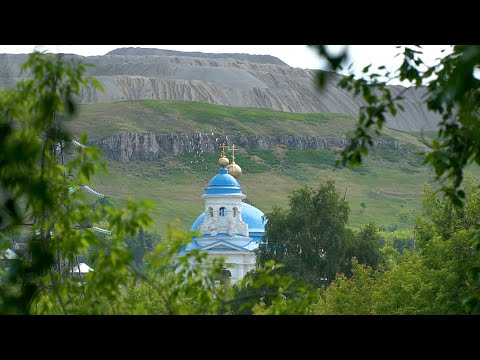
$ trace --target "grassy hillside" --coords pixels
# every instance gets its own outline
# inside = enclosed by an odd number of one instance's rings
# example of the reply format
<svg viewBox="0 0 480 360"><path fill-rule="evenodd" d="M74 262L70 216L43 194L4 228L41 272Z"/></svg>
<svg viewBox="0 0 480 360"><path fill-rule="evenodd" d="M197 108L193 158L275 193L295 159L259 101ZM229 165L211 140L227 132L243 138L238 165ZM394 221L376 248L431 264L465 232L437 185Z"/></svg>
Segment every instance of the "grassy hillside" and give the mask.
<svg viewBox="0 0 480 360"><path fill-rule="evenodd" d="M325 132L334 135L341 135L342 128L346 127L352 129L351 118L345 115L332 113L310 114L301 114L284 112L265 109L229 107L195 102L181 102L150 100L138 100L96 104L80 105L80 116L69 125L76 132L86 131L89 138L93 140L123 131L141 132L166 133L193 131L219 132L223 131L228 133L239 132L246 134L284 134L311 135Z"/></svg>
<svg viewBox="0 0 480 360"><path fill-rule="evenodd" d="M271 151L251 150L241 150L236 159L244 173L239 179L248 201L267 213L275 206L287 206L289 192L304 185L316 186L327 179L334 179L338 189L351 204L350 223L355 226L371 221L388 226L408 226L413 223L414 215L420 208L422 191L424 182L431 181L433 172L421 163L423 158L416 153L422 149L421 138L418 134L402 132L386 129L385 137L397 139L402 142L402 150L394 150L384 146L373 150L360 169L338 169L334 167L337 154L332 150L312 150L302 151L279 146ZM79 116L68 124L77 135L85 130L90 139L96 139L123 131L132 131L162 133L203 131L208 132L276 135L280 134L328 137L341 137L354 128L354 118L345 115L328 113L320 114L298 114L259 109L246 109L191 102L173 102L146 100L86 105L81 106ZM180 156L170 156L158 161L122 163L107 160L108 174L101 174L95 178L94 185L97 190L111 196L116 203L128 196L151 199L157 205L154 214L157 229L163 233L166 224L176 218L180 219L184 228L188 228L203 210L203 202L200 198L210 179L216 174L218 154L191 154Z"/></svg>
<svg viewBox="0 0 480 360"><path fill-rule="evenodd" d="M229 107L195 102L182 102L151 100L140 100L80 105L79 116L68 124L73 132L78 134L85 131L89 139L93 140L124 131L162 133L174 133L198 131L202 132L255 134L264 135L292 135L332 137L341 137L354 129L353 117L342 114L330 113L296 113L284 112L266 109ZM386 129L385 136L392 137L420 146L419 137L395 130Z"/></svg>

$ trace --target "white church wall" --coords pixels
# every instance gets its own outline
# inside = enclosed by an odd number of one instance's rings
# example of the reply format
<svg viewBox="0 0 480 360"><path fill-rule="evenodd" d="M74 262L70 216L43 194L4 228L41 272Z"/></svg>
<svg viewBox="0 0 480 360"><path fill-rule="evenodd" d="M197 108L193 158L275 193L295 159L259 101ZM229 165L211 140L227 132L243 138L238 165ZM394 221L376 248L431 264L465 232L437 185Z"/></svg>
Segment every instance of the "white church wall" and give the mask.
<svg viewBox="0 0 480 360"><path fill-rule="evenodd" d="M200 226L200 230L202 234L210 234L211 236L215 236L220 233L226 233L232 236L236 234L248 236L248 225L242 219L242 199L246 197L243 195L232 195L219 197L205 196L205 220ZM223 210L221 214L221 209Z"/></svg>
<svg viewBox="0 0 480 360"><path fill-rule="evenodd" d="M223 257L225 262L226 267L231 273L231 282L236 283L245 276L247 272L254 269L255 265L255 254L252 252L233 252L228 251L222 252L219 251L214 254L210 253L208 258L219 257Z"/></svg>

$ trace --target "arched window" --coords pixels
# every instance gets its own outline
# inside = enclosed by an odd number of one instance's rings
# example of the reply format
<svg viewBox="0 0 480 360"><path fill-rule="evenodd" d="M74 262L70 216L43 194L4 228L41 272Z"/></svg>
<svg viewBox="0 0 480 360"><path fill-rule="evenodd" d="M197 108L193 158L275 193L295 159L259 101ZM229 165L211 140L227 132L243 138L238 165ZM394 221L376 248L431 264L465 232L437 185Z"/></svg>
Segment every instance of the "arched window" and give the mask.
<svg viewBox="0 0 480 360"><path fill-rule="evenodd" d="M226 209L225 207L221 207L219 210L219 214L221 217L225 217L226 215Z"/></svg>
<svg viewBox="0 0 480 360"><path fill-rule="evenodd" d="M237 217L238 215L238 211L237 207L234 207L233 210L233 217Z"/></svg>
<svg viewBox="0 0 480 360"><path fill-rule="evenodd" d="M208 209L209 216L212 217L213 217L213 209L214 208L210 207Z"/></svg>

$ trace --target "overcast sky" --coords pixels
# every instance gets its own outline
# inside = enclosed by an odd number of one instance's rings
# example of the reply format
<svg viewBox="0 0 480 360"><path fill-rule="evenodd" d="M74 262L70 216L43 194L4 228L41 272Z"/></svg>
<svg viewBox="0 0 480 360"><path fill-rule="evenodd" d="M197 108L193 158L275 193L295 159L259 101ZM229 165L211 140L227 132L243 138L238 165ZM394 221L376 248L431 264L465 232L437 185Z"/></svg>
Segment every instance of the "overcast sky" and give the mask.
<svg viewBox="0 0 480 360"><path fill-rule="evenodd" d="M289 65L295 67L313 69L322 69L323 65L320 61L314 50L305 45L0 45L0 53L27 53L31 52L35 49L56 53L60 52L65 53L73 53L85 56L96 55L102 55L114 49L121 47L144 47L185 51L197 51L209 53L233 53L266 54L274 56L280 59ZM349 45L350 57L354 64L353 68L356 73L360 73L361 69L371 63L375 65L386 65L391 71L399 66L400 57L394 57L400 50L394 45ZM424 45L425 62L430 63L442 55L440 50L451 48L446 45ZM344 46L334 45L330 49L340 49Z"/></svg>

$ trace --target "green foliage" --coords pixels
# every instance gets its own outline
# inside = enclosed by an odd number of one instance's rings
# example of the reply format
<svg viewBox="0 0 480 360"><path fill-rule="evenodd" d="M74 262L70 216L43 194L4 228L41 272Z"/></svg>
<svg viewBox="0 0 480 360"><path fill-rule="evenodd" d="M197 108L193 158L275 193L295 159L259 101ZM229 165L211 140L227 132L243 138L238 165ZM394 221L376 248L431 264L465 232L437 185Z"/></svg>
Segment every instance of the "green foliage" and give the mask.
<svg viewBox="0 0 480 360"><path fill-rule="evenodd" d="M305 187L293 192L290 198L290 205L288 209L275 208L272 213L267 214L266 235L256 251L258 264L263 265L268 261L272 260L285 265L276 271L281 274L288 274L298 283L305 283L315 288L328 284L334 279L337 273L345 273L347 277L351 275L351 264L352 258L356 258L360 263L376 268L381 261L382 257L380 250L380 235L376 226L372 223L368 223L357 232L352 231L347 227L349 211L348 204L335 189L333 181L328 181L317 189Z"/></svg>
<svg viewBox="0 0 480 360"><path fill-rule="evenodd" d="M340 195L335 189L333 181L328 181L316 190L306 187L294 191L290 198L290 205L288 209L274 208L273 212L267 214L266 235L256 251L258 263L262 266L272 259L285 266L277 270L282 274L289 274L298 282L305 282L315 287L326 284L333 280L337 272L344 270L346 259L345 257L351 233L346 227L348 219L349 207L346 201L341 199Z"/></svg>
<svg viewBox="0 0 480 360"><path fill-rule="evenodd" d="M128 250L132 252L135 259L135 263L137 267L143 267L143 259L146 254L152 251L155 247L161 240L161 235L155 232L146 231L141 227L138 232L135 236L131 236L124 238L124 242Z"/></svg>
<svg viewBox="0 0 480 360"><path fill-rule="evenodd" d="M437 59L437 64L427 67L422 58L422 46L417 46L403 48L403 60L398 70L393 75L386 71L384 66L380 66L377 71L369 72L369 67L364 68L365 78L355 79L353 75L342 78L337 85L353 92L355 96L361 94L366 105L361 107L355 132L348 145L342 152L342 164L356 165L362 162L362 157L369 152L368 148L372 143L372 133L379 135L385 120L385 114L389 113L394 117L399 110L403 112L402 95L408 87L394 97L386 85L392 79L405 80L417 88L424 87L426 91L424 102L429 110L442 116L436 135L426 142L430 149L425 155L424 164L432 165L436 179L442 184L441 190L451 201L452 206L464 207L465 192L461 189L465 170L469 164L480 165L480 81L477 76L480 65L480 45L456 45L452 47L452 53ZM467 302L471 311L480 311L480 294L474 290L476 295L471 294ZM477 229L469 234L473 246L480 250L480 231ZM443 228L440 236L452 242L456 231ZM320 56L330 59L331 57L325 47L318 46ZM478 267L473 265L464 271L476 278ZM323 85L325 74L320 74L318 79ZM333 62L335 71L341 64ZM452 218L446 218L446 223L451 224ZM440 209L454 215L449 209ZM474 283L480 285L477 278ZM432 240L435 235L429 235Z"/></svg>
<svg viewBox="0 0 480 360"><path fill-rule="evenodd" d="M364 265L359 264L354 258L353 263L351 280L343 274L339 274L322 295L317 307L313 310L314 314L368 314L372 313L373 294L374 288L374 279L372 275L372 269Z"/></svg>
<svg viewBox="0 0 480 360"><path fill-rule="evenodd" d="M380 231L381 243L385 246L390 246L395 249L401 254L402 254L404 250L415 250L415 235L412 230L402 229L392 229L392 231Z"/></svg>
<svg viewBox="0 0 480 360"><path fill-rule="evenodd" d="M444 271L444 287L442 293L446 300L452 302L452 307L465 302L469 304L467 308L470 312L477 311L476 307L479 300L479 295L480 284L473 270L480 265L480 255L475 247L475 235L478 231L478 223L480 216L480 190L478 184L474 182L472 178L466 177L463 190L465 194L464 205L461 209L454 205L450 198L437 194L431 187L426 186L424 192L424 212L418 219L415 227L418 244L421 248L428 266L433 269Z"/></svg>
<svg viewBox="0 0 480 360"><path fill-rule="evenodd" d="M472 236L477 230L480 213L480 192L478 184L467 178L465 182L465 202L462 208L455 207L450 198L440 195L427 185L425 190L423 215L418 216L414 234L404 230L380 234L385 244L380 251L384 261L376 270L353 261L351 278L339 274L322 295L321 299L313 309L314 313L332 314L462 314L478 312L478 295L480 291L477 274L472 269L480 268L480 256L474 246L474 240ZM415 241L410 251L413 236Z"/></svg>
<svg viewBox="0 0 480 360"><path fill-rule="evenodd" d="M346 256L347 262L351 264L351 259L355 258L360 264L364 264L373 268L375 270L380 263L382 258L380 250L380 234L378 229L373 222L369 222L358 231L353 239L347 249ZM351 265L350 265L345 268L345 274L350 277L351 274L350 269Z"/></svg>
<svg viewBox="0 0 480 360"><path fill-rule="evenodd" d="M380 314L404 315L409 314L443 314L450 313L444 308L442 309L436 298L441 285L441 275L426 266L420 254L416 253L406 252L399 260L398 265L387 271L376 281L376 291L375 304L373 307L373 313Z"/></svg>
<svg viewBox="0 0 480 360"><path fill-rule="evenodd" d="M102 166L98 164L99 150L94 148L77 147L75 159L65 164L57 161L71 139L63 124L75 113L74 96L78 95L82 87L99 85L95 80L83 77L86 68L82 65L74 66L59 56L48 56L34 52L22 67L24 71L29 70L34 78L19 82L13 89L0 91L0 126L2 130L0 138L0 241L2 249L10 245L10 234L17 232L28 239L29 249L26 255L15 263L0 290L0 305L2 313L33 313L45 311L66 313L67 302L80 292L69 276L70 267L62 265L66 263L73 264L76 254L82 254L91 246L97 245L98 241L93 232L81 230L84 224L93 224L104 216L100 210L92 211L89 205L81 205L83 196L81 192L68 193L71 188L89 184L91 176ZM142 218L141 223L146 224L150 218ZM86 137L81 137L80 142L86 143ZM74 174L73 178L65 175Z"/></svg>
<svg viewBox="0 0 480 360"><path fill-rule="evenodd" d="M298 285L289 275L279 275L278 270L284 267L282 264L276 264L274 260L270 260L265 263L265 267L258 266L255 270L248 273L234 289L233 299L230 304L233 314L261 314L280 315L307 314L311 313L311 306L318 300L316 292L309 287L303 284Z"/></svg>
<svg viewBox="0 0 480 360"><path fill-rule="evenodd" d="M364 212L366 207L366 203L365 202L361 202L360 205L361 208L360 213L363 213Z"/></svg>
<svg viewBox="0 0 480 360"><path fill-rule="evenodd" d="M419 253L406 253L399 258L399 263L390 269L384 271L380 269L374 272L371 268L353 261L352 277L348 279L343 275L338 276L322 295L321 299L313 312L319 314L371 314L394 315L419 314L435 314L448 313L444 307L439 306L436 295L440 288L441 275L425 266Z"/></svg>
<svg viewBox="0 0 480 360"><path fill-rule="evenodd" d="M89 300L68 304L68 313L79 314L178 314L234 314L244 312L256 314L308 314L311 305L317 301L314 293L308 293L306 288L296 287L291 278L272 273L275 268L281 266L271 262L264 268L257 268L253 276L248 276L234 286L218 280L218 274L225 266L222 258L209 258L207 253L196 251L182 253L182 249L191 241L191 237L198 234L194 232L185 233L179 229L177 224L170 225L165 241L158 244L153 251L146 254L144 270L140 270L132 264L123 264L129 271L123 274L125 280L113 297L108 294L98 294L94 307ZM92 279L88 277L82 287L90 287Z"/></svg>
<svg viewBox="0 0 480 360"><path fill-rule="evenodd" d="M315 50L318 52L319 56L326 60L327 64L327 70L333 72L341 68L343 62L347 57L347 52L344 50L338 55L331 54L328 50L325 45L314 45ZM319 88L322 88L326 84L327 78L328 73L322 71L318 71L316 78L316 82Z"/></svg>

